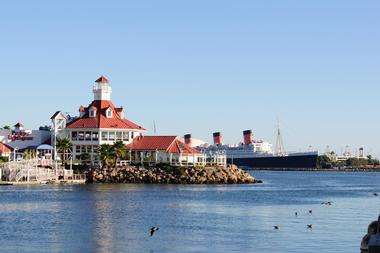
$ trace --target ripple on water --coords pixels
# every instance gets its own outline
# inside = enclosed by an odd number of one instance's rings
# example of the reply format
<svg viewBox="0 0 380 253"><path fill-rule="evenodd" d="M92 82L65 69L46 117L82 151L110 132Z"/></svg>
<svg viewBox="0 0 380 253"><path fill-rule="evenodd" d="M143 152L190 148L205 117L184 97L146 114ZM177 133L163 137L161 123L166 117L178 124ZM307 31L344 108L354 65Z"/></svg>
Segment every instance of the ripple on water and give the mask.
<svg viewBox="0 0 380 253"><path fill-rule="evenodd" d="M266 172L258 171L253 173L259 178L264 180L264 184L256 185L213 186L117 185L58 186L50 185L27 187L0 187L0 224L4 228L0 233L0 241L3 252L210 252L330 252L358 252L359 244L369 222L376 218L379 211L380 199L373 196L372 192L380 192L380 186L376 184L380 178L380 173L320 173L298 172ZM148 234L150 226L160 226L160 231L151 239ZM331 206L320 205L324 201L334 201ZM280 230L274 230L273 225L280 225ZM313 230L307 228L307 224L313 224Z"/></svg>

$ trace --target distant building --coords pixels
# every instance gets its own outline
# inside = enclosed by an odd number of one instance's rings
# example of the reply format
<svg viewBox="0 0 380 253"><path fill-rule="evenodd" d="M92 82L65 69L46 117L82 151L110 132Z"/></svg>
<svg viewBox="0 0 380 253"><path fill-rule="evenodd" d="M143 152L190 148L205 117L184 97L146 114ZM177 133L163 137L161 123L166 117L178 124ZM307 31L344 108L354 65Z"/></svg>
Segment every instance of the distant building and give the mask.
<svg viewBox="0 0 380 253"><path fill-rule="evenodd" d="M15 150L21 152L27 150L36 150L39 145L44 144L50 144L51 134L49 130L41 129L43 130L26 130L22 123L18 123L14 125L13 129L0 129L0 141Z"/></svg>

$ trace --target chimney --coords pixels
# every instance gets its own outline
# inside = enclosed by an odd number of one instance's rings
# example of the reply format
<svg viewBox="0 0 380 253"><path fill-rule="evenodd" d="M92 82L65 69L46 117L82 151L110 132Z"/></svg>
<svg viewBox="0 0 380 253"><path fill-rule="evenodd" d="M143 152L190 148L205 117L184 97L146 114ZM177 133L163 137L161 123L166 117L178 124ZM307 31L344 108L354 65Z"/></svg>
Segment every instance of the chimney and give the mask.
<svg viewBox="0 0 380 253"><path fill-rule="evenodd" d="M244 145L247 146L253 143L253 137L252 130L245 130L244 132L243 130L244 140Z"/></svg>
<svg viewBox="0 0 380 253"><path fill-rule="evenodd" d="M192 138L191 134L186 134L185 136L184 134L184 138L185 144L186 144L190 146L192 145Z"/></svg>
<svg viewBox="0 0 380 253"><path fill-rule="evenodd" d="M222 137L220 132L215 132L214 134L213 132L214 145L222 145Z"/></svg>

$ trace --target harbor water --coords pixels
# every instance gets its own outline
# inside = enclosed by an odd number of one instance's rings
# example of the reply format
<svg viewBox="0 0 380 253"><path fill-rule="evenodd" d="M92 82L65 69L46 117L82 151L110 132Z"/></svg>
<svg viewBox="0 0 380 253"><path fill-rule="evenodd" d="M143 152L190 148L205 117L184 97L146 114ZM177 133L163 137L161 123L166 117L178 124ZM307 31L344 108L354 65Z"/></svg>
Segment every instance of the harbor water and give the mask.
<svg viewBox="0 0 380 253"><path fill-rule="evenodd" d="M342 253L359 252L359 245L369 223L377 218L380 211L380 197L374 196L373 192L380 192L380 173L308 172L288 172L252 171L257 178L264 180L264 184L254 185L209 186L179 185L51 185L29 186L0 186L0 238L1 252L133 252L141 253L166 252L282 252L304 253L327 252ZM153 225L161 228L153 237L149 237L149 230ZM325 201L333 201L332 206L320 204ZM313 229L306 228L308 224L313 224ZM280 230L273 229L278 225Z"/></svg>

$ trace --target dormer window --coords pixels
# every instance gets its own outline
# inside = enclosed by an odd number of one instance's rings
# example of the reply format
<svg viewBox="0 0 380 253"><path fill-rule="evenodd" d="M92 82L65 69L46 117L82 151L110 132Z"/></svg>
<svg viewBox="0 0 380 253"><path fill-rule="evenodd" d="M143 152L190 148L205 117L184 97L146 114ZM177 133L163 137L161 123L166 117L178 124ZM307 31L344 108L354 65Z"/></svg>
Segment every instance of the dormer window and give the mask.
<svg viewBox="0 0 380 253"><path fill-rule="evenodd" d="M110 108L109 107L106 111L106 117L108 118L112 118L112 109Z"/></svg>
<svg viewBox="0 0 380 253"><path fill-rule="evenodd" d="M90 107L89 110L89 117L92 118L96 117L96 109L97 111L96 107Z"/></svg>
<svg viewBox="0 0 380 253"><path fill-rule="evenodd" d="M90 110L89 113L89 117L91 117L91 118L95 117L95 113L96 114L94 110Z"/></svg>

